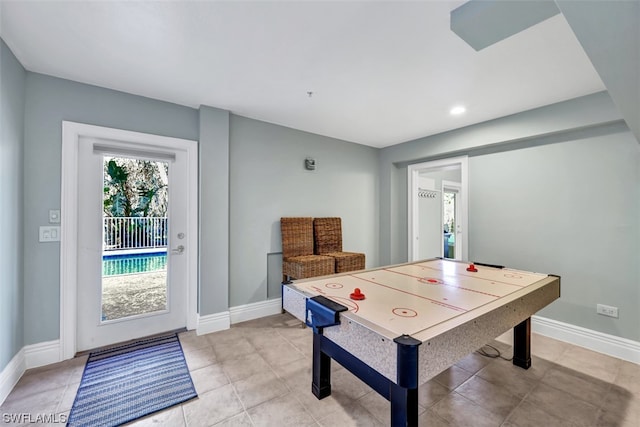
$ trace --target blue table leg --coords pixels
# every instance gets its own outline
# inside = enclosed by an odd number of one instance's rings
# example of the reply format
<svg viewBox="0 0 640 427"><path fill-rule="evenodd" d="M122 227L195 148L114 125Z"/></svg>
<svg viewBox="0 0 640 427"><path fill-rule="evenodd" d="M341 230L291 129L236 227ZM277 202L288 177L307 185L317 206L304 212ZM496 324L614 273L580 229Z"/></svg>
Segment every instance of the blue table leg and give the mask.
<svg viewBox="0 0 640 427"><path fill-rule="evenodd" d="M390 383L391 421L392 426L418 426L418 348L421 342L407 335L403 335L393 340L397 345L397 384Z"/></svg>
<svg viewBox="0 0 640 427"><path fill-rule="evenodd" d="M394 340L397 344L397 384L391 381L357 358L327 338L322 333L322 328L318 328L314 331L313 341L312 393L319 399L329 396L331 392L330 375L330 363L332 358L391 402L391 423L393 427L400 426L405 427L418 425L418 346L422 343L408 336L401 336Z"/></svg>

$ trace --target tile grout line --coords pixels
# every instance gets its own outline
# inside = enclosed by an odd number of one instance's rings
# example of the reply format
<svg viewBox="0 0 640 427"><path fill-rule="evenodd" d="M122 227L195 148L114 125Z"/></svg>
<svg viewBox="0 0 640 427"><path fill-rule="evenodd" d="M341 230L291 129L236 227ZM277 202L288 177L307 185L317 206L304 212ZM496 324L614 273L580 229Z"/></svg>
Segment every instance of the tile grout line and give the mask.
<svg viewBox="0 0 640 427"><path fill-rule="evenodd" d="M280 380L288 390L288 394L292 394L292 395L296 401L311 418L317 425L319 422L300 400L298 398L295 392L289 385L275 370L271 363L265 361L278 380ZM302 353L294 344L284 336L278 332L277 328L276 330L277 334L284 339L291 345L302 355L302 359L308 357ZM282 397L281 395L277 397ZM274 398L269 400L276 399Z"/></svg>

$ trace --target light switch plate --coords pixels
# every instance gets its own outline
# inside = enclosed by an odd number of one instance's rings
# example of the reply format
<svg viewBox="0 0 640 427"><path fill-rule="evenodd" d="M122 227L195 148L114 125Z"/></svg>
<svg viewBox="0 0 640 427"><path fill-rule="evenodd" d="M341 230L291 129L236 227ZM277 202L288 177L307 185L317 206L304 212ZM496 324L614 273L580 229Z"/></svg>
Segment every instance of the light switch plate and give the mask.
<svg viewBox="0 0 640 427"><path fill-rule="evenodd" d="M53 242L60 241L60 226L40 226L39 231L39 242Z"/></svg>

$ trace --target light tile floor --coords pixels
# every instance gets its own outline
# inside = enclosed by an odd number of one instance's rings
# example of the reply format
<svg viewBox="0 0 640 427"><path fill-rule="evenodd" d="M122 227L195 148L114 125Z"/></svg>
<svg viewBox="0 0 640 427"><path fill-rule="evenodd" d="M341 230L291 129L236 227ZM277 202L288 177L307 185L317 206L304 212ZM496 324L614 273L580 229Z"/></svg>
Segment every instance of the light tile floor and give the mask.
<svg viewBox="0 0 640 427"><path fill-rule="evenodd" d="M287 313L234 325L231 329L203 336L190 332L181 333L180 338L199 398L129 424L138 427L151 425L182 426L389 426L389 403L336 363L332 363L332 395L319 401L310 392L312 332ZM506 427L551 426L640 426L640 366L545 337L532 334L533 361L530 370L523 370L502 359L492 359L473 353L422 386L419 391L420 426L502 426ZM0 422L7 424L5 414L69 414L87 356L27 371L0 408ZM511 346L494 340L493 344L510 358Z"/></svg>

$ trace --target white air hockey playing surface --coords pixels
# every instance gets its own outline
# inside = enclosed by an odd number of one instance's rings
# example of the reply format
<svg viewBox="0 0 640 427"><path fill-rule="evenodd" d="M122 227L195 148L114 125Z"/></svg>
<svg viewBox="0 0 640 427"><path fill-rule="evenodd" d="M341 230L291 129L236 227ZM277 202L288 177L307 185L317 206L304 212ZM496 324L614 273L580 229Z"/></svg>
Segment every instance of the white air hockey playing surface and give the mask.
<svg viewBox="0 0 640 427"><path fill-rule="evenodd" d="M322 295L348 308L350 312L367 322L385 329L398 336L404 334L414 336L425 330L515 293L533 285L548 277L548 275L505 268L475 265L477 272L466 271L470 264L440 259L432 259L425 261L335 276L297 281L289 286L312 296ZM365 300L354 300L350 297L357 287L365 297Z"/></svg>

